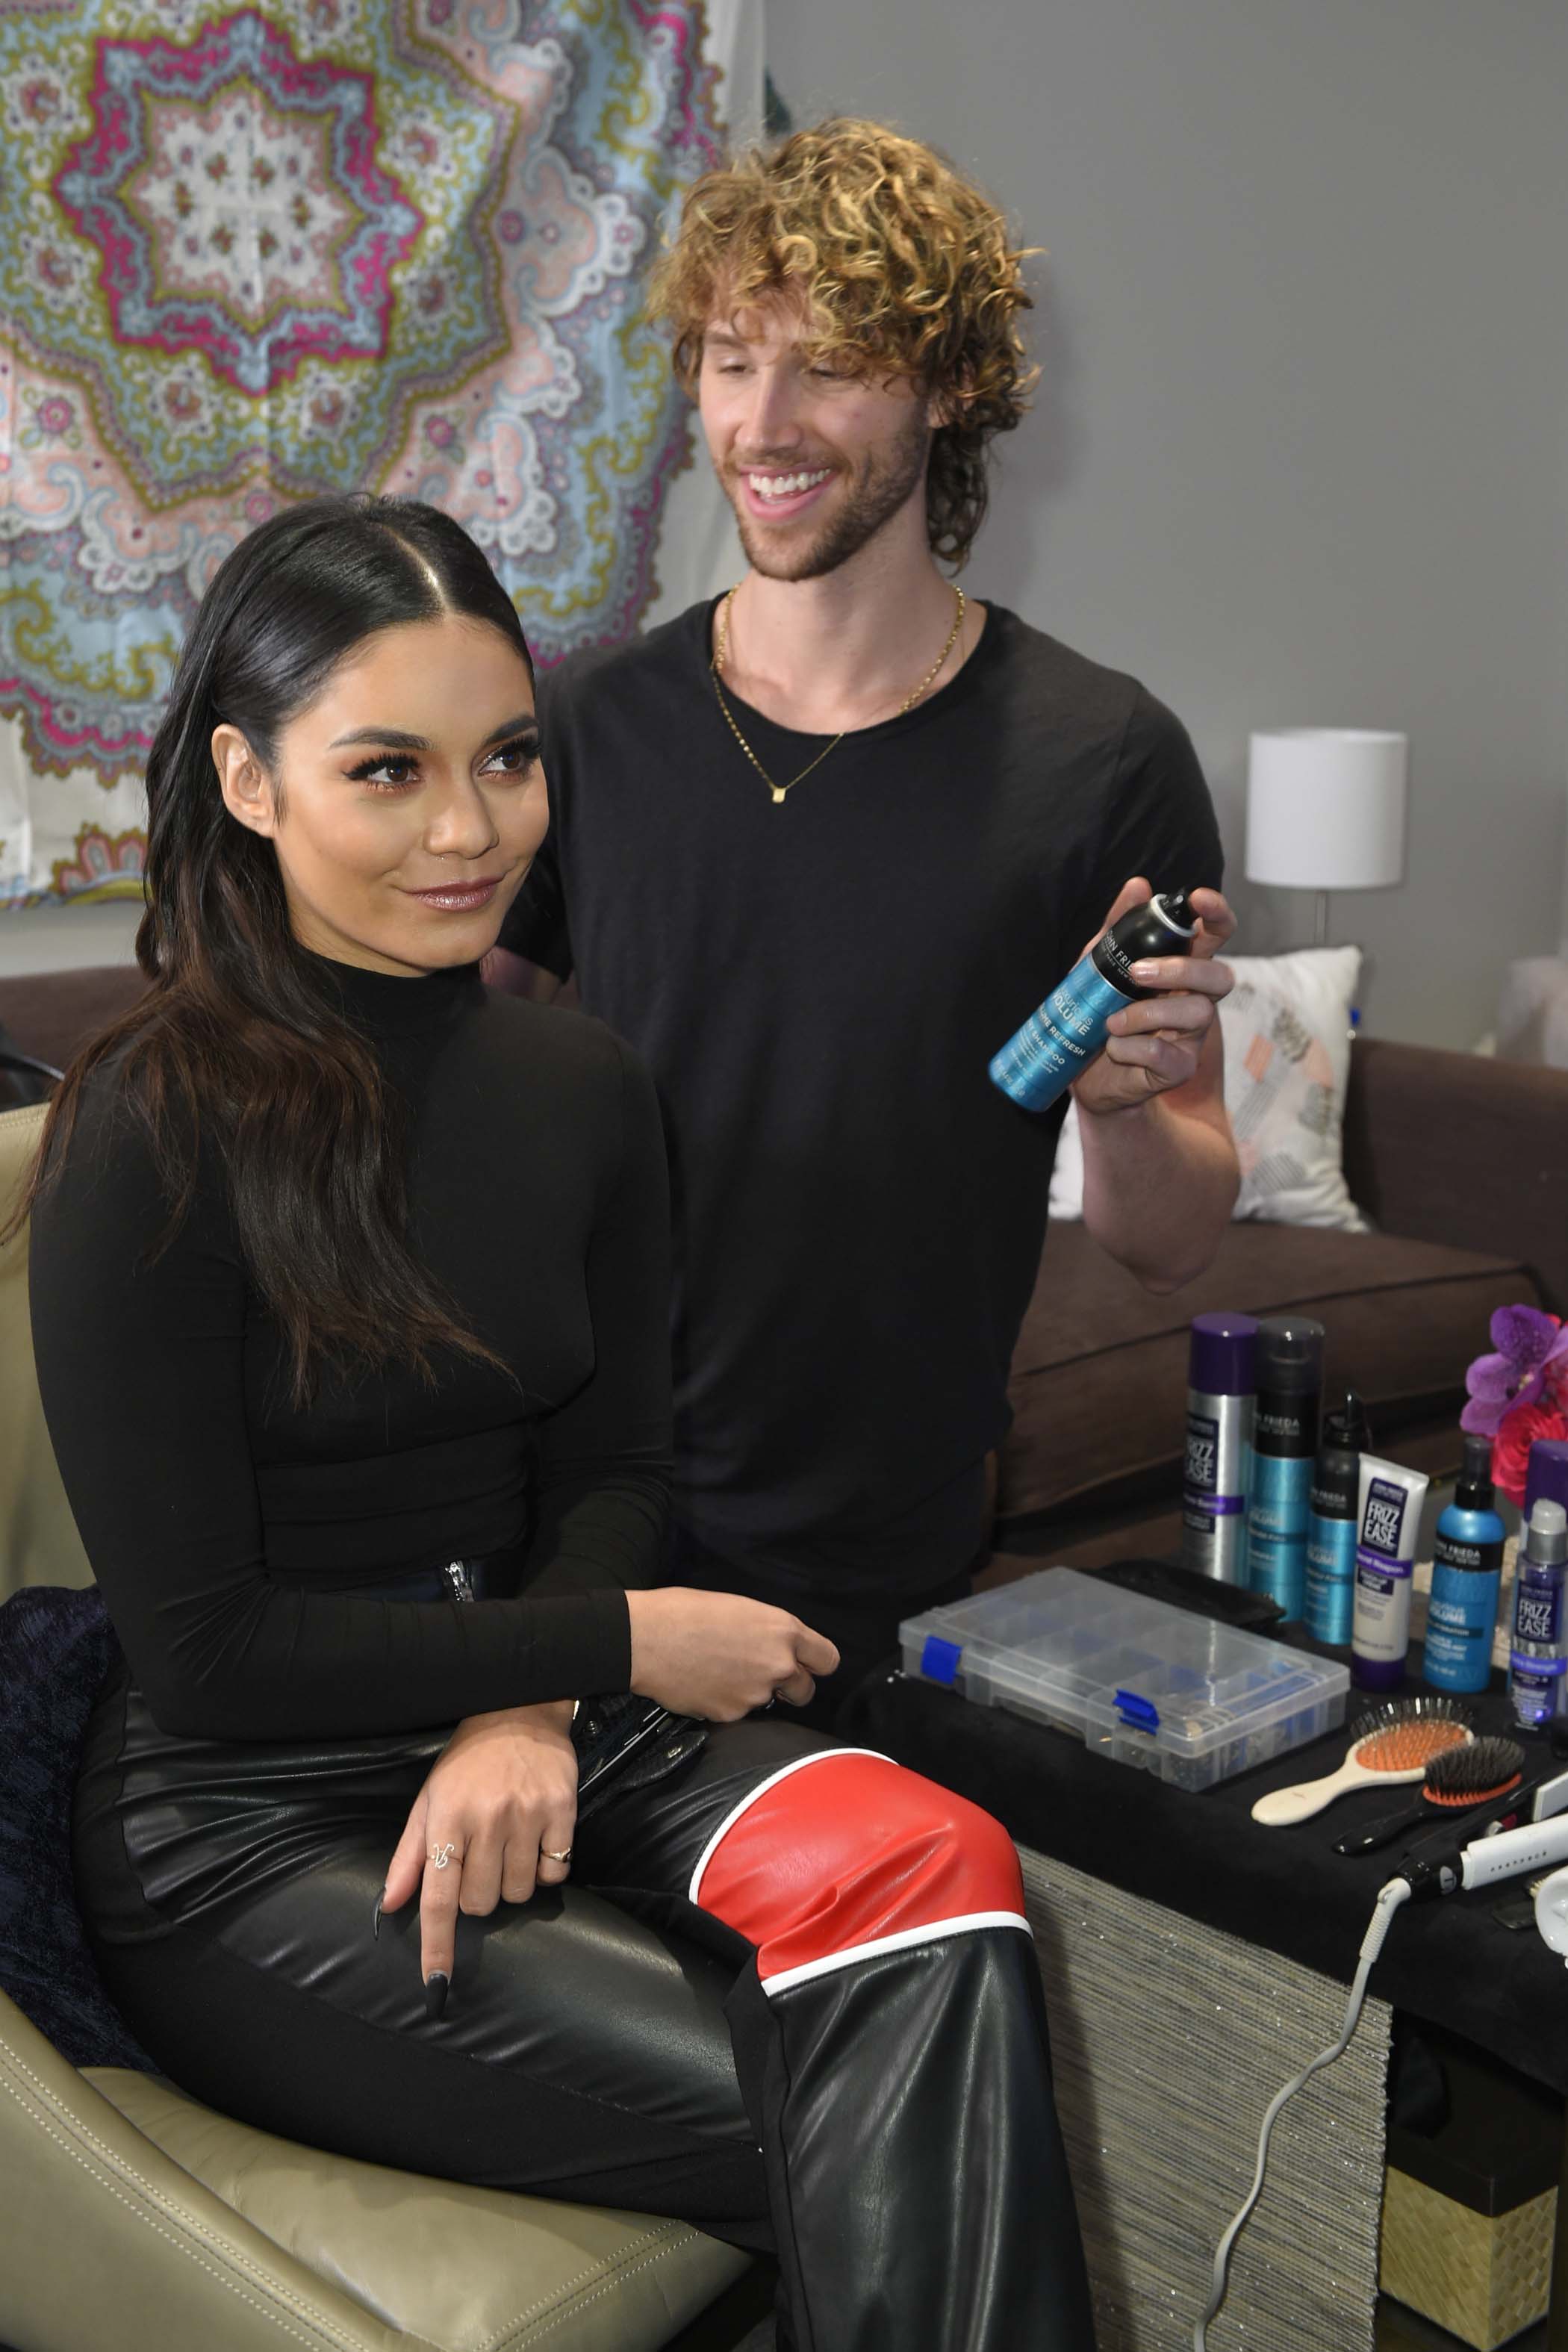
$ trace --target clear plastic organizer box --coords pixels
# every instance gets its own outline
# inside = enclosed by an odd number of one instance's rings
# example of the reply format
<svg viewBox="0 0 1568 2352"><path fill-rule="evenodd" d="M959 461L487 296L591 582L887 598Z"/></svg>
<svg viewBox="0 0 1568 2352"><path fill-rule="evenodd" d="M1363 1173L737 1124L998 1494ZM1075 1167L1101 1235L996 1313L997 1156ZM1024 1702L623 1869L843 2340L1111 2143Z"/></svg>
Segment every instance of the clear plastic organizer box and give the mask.
<svg viewBox="0 0 1568 2352"><path fill-rule="evenodd" d="M1123 1590L1090 1574L1057 1567L908 1621L900 1629L906 1674L952 1687L976 1703L1000 1706L1081 1738L1093 1752L1151 1770L1173 1785L1196 1792L1313 1739L1343 1722L1349 1689L1349 1667Z"/></svg>

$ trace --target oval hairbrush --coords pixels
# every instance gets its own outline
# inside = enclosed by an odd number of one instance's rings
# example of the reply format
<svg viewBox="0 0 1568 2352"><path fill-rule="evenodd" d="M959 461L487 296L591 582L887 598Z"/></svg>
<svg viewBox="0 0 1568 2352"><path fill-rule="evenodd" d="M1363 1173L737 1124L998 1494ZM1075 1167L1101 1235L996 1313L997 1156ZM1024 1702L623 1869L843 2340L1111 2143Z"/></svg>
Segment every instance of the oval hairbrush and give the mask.
<svg viewBox="0 0 1568 2352"><path fill-rule="evenodd" d="M1507 1737L1486 1736L1443 1750L1427 1764L1419 1801L1335 1841L1334 1851L1354 1856L1377 1851L1405 1831L1418 1829L1436 1820L1445 1811L1459 1812L1505 1795L1521 1784L1526 1759L1523 1747Z"/></svg>
<svg viewBox="0 0 1568 2352"><path fill-rule="evenodd" d="M1292 1825L1305 1820L1344 1793L1369 1784L1398 1785L1421 1780L1435 1756L1471 1741L1468 1711L1449 1697L1424 1696L1384 1702L1357 1720L1347 1757L1338 1770L1316 1780L1275 1790L1258 1799L1252 1808L1252 1819L1265 1826Z"/></svg>

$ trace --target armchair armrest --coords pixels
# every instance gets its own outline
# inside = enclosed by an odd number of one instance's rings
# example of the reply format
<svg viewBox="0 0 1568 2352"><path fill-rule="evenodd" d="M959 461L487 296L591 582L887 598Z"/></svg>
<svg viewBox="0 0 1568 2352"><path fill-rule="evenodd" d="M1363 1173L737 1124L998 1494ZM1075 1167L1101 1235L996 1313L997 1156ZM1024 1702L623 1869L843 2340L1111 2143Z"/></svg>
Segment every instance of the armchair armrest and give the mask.
<svg viewBox="0 0 1568 2352"><path fill-rule="evenodd" d="M1394 1234L1519 1259L1530 1266L1552 1311L1568 1315L1568 1071L1366 1038L1352 1048L1344 1125L1344 1168L1352 1196L1383 1230Z"/></svg>

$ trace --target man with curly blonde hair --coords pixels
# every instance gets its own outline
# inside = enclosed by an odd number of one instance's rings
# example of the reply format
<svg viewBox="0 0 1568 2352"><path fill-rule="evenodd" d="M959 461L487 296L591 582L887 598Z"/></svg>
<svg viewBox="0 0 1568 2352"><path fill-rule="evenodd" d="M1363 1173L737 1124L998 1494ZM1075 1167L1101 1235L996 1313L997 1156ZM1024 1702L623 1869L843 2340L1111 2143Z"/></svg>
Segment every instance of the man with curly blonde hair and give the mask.
<svg viewBox="0 0 1568 2352"><path fill-rule="evenodd" d="M1109 1047L1079 1081L1087 1221L1101 1244L1153 1288L1173 1288L1208 1263L1233 1205L1237 1171L1223 1101L1216 1003L1230 982L1213 953L1232 930L1210 798L1184 729L1137 681L1100 667L957 586L985 511L993 442L1026 413L1023 259L994 205L928 147L878 125L836 120L700 178L651 288L748 559L739 584L637 642L573 661L541 685L554 830L503 933L503 946L561 976L647 1057L661 1093L675 1184L676 1582L743 1591L793 1610L836 1642L845 1663L817 1696L822 1715L889 1649L900 1618L964 1590L987 1538L989 1464L1005 1431L1007 1367L1039 1261L1060 1109L1031 1118L988 1084L987 1061L1104 926L1154 888L1194 889L1203 929L1194 958L1149 967L1157 997L1119 1014Z"/></svg>

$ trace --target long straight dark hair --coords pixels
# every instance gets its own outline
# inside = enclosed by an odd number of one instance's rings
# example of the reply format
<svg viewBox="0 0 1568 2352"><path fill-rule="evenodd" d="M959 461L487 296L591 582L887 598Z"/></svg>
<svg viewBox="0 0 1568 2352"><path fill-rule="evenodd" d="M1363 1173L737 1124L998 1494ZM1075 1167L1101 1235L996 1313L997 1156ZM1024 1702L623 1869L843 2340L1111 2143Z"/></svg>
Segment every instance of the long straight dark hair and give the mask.
<svg viewBox="0 0 1568 2352"><path fill-rule="evenodd" d="M201 604L148 759L147 902L135 949L151 991L75 1058L52 1103L28 1188L10 1223L18 1226L64 1158L87 1080L103 1067L145 1126L172 1211L163 1247L189 1208L202 1146L216 1147L249 1274L284 1335L295 1402L308 1401L326 1363L411 1364L430 1378L433 1351L454 1349L494 1362L407 1245L405 1120L400 1101L292 932L275 849L227 814L210 747L216 727L233 724L274 776L278 738L342 659L377 631L456 613L493 625L533 668L518 615L484 556L458 524L426 504L385 499L319 498L262 523L221 564Z"/></svg>

